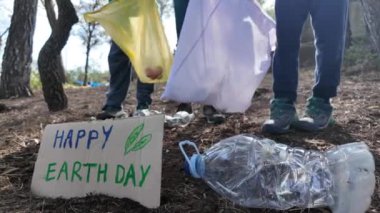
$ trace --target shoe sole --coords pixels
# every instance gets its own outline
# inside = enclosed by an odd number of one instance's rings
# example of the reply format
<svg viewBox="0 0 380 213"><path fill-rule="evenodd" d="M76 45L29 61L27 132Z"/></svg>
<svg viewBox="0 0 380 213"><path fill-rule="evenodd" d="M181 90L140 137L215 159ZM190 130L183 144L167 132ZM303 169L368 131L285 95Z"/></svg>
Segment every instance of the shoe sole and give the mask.
<svg viewBox="0 0 380 213"><path fill-rule="evenodd" d="M101 116L97 115L96 118L96 120L104 120L115 119L115 116L107 115L99 115Z"/></svg>
<svg viewBox="0 0 380 213"><path fill-rule="evenodd" d="M292 124L292 127L296 128L295 129L307 132L317 132L325 129L334 125L335 122L334 119L330 119L326 124L327 125L321 126L316 126L307 122L305 122L299 121L294 124Z"/></svg>
<svg viewBox="0 0 380 213"><path fill-rule="evenodd" d="M278 128L268 125L267 126L263 126L262 128L262 132L272 134L284 134L288 132L289 132L291 125L288 126L284 128Z"/></svg>
<svg viewBox="0 0 380 213"><path fill-rule="evenodd" d="M223 116L212 116L210 117L206 116L207 123L210 124L221 124L225 122L225 117Z"/></svg>

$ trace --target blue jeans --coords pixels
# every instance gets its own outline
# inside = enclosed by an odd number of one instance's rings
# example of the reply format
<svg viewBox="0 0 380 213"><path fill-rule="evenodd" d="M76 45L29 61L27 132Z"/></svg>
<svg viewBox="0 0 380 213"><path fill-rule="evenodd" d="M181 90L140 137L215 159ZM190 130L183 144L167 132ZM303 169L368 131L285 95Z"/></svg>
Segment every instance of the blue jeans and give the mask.
<svg viewBox="0 0 380 213"><path fill-rule="evenodd" d="M103 110L121 110L123 101L124 101L128 91L131 80L132 67L131 63L129 59L119 47L113 42L112 42L110 50L108 57L109 68L110 72L110 83L109 90L107 94L107 98L105 106L104 105ZM145 108L149 106L152 102L151 95L154 90L154 84L149 84L143 83L138 80L137 85L137 95L136 93L137 101L137 109Z"/></svg>
<svg viewBox="0 0 380 213"><path fill-rule="evenodd" d="M273 88L275 98L287 98L295 103L297 96L299 56L300 40L302 29L305 21L310 13L315 36L316 56L315 81L313 89L313 96L325 99L337 96L337 91L340 81L340 72L344 50L349 0L276 0L275 5L275 10L277 25L277 32L278 46L274 56L273 73L274 81Z"/></svg>

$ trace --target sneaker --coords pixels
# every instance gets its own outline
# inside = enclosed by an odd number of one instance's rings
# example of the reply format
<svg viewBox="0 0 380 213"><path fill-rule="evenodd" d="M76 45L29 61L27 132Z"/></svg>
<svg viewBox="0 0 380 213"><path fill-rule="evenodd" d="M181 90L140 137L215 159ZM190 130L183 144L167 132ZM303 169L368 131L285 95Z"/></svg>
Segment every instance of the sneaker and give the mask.
<svg viewBox="0 0 380 213"><path fill-rule="evenodd" d="M193 113L191 104L187 103L181 103L177 108L177 112L181 112L183 111L189 113L187 114L191 114Z"/></svg>
<svg viewBox="0 0 380 213"><path fill-rule="evenodd" d="M267 133L278 134L286 133L290 128L290 127L298 118L296 111L296 109L293 103L287 99L273 99L271 102L270 115L270 119L266 121L265 122L262 127L262 131Z"/></svg>
<svg viewBox="0 0 380 213"><path fill-rule="evenodd" d="M132 117L144 117L148 116L153 115L153 111L151 111L148 109L144 109L140 110L136 110L131 116Z"/></svg>
<svg viewBox="0 0 380 213"><path fill-rule="evenodd" d="M330 103L325 100L321 98L314 97L310 97L312 98L309 98L307 104L305 114L297 123L296 121L295 127L301 130L308 131L312 132L324 129L335 122L333 121L332 114L333 108Z"/></svg>
<svg viewBox="0 0 380 213"><path fill-rule="evenodd" d="M135 111L129 116L134 117L140 117L149 116L150 114L150 109L148 104L138 104L138 106L137 106Z"/></svg>
<svg viewBox="0 0 380 213"><path fill-rule="evenodd" d="M144 104L139 103L136 108L136 111L141 110L149 110L150 106L149 108L149 104L143 103Z"/></svg>
<svg viewBox="0 0 380 213"><path fill-rule="evenodd" d="M225 120L225 115L220 112L214 108L215 107L209 105L205 105L203 108L203 113L206 119L209 124L220 124L224 122Z"/></svg>
<svg viewBox="0 0 380 213"><path fill-rule="evenodd" d="M106 109L96 115L96 119L99 120L116 119L120 118L124 118L128 117L127 113L123 110L114 110Z"/></svg>

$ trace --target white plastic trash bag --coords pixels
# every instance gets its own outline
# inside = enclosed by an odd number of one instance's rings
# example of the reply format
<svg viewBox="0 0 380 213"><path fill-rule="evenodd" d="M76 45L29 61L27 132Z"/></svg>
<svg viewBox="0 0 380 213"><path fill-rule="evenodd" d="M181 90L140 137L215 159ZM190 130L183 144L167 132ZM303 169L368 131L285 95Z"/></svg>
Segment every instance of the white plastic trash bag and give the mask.
<svg viewBox="0 0 380 213"><path fill-rule="evenodd" d="M248 109L255 91L261 82L270 66L271 62L270 52L274 50L276 44L275 25L274 21L263 11L255 0L190 0L178 45L171 73L164 93L161 98L165 100L171 100L179 102L207 104L225 112L243 112Z"/></svg>

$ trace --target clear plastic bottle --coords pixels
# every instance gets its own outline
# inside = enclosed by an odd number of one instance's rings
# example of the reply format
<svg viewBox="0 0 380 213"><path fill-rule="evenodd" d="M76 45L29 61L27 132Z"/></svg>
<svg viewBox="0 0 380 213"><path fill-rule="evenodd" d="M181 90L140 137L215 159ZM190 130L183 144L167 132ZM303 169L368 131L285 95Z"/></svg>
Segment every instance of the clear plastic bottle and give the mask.
<svg viewBox="0 0 380 213"><path fill-rule="evenodd" d="M195 144L188 141L181 142L180 147L186 159L186 169L193 177L202 179L219 194L235 203L246 207L285 210L293 207L308 208L328 206L336 213L364 213L370 204L375 185L374 164L373 157L364 143L353 143L339 146L324 153L300 148L292 148L286 145L277 143L271 140L243 135L238 135L221 141L210 148L204 154L200 154ZM184 145L191 145L198 151L189 159L184 150Z"/></svg>
<svg viewBox="0 0 380 213"><path fill-rule="evenodd" d="M193 119L194 121L195 116L192 112L191 114L185 111L178 111L180 112L176 112L173 116L165 115L165 125L167 125L169 127L173 127L177 126L184 127L190 124Z"/></svg>
<svg viewBox="0 0 380 213"><path fill-rule="evenodd" d="M169 127L177 127L175 126L185 127L190 124L193 119L194 121L195 116L192 112L191 114L185 111L178 111L180 112L176 112L173 116L167 115L165 115L165 125ZM161 114L163 113L155 110L144 109L142 110L138 110L133 113L133 117L143 117Z"/></svg>

